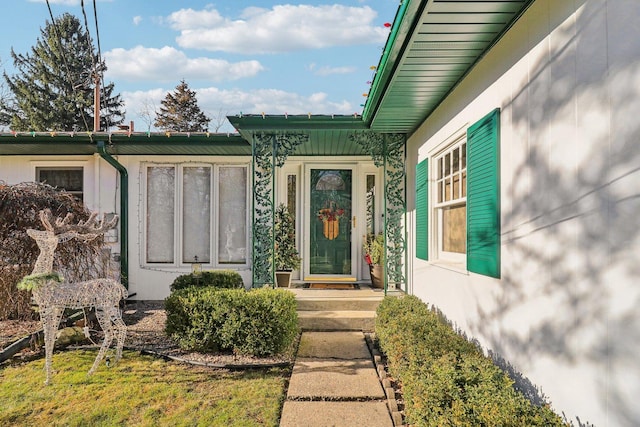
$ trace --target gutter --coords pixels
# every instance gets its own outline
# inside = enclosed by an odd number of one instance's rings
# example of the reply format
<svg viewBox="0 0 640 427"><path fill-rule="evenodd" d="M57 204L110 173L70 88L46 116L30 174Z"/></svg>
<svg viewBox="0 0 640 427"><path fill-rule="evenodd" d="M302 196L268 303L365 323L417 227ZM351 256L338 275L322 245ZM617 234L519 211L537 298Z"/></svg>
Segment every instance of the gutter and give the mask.
<svg viewBox="0 0 640 427"><path fill-rule="evenodd" d="M388 80L384 80L383 74L388 74L387 65L388 61L395 61L391 64L394 68L397 65L395 60L398 56L398 52L394 52L394 57L390 59L396 40L400 34L402 25L412 0L401 0L396 16L380 60L375 73L371 87L368 93L369 94L362 113L363 120L369 125L371 124L379 103L380 94L384 93L385 88L378 88L382 85L388 85ZM421 15L414 10L408 13L410 17L417 17ZM407 34L406 30L402 30L403 35ZM410 6L415 6L415 2Z"/></svg>
<svg viewBox="0 0 640 427"><path fill-rule="evenodd" d="M104 141L97 141L97 149L100 156L118 171L120 176L120 252L120 276L121 282L128 290L128 279L129 275L128 262L128 173L125 167L121 164L108 153Z"/></svg>

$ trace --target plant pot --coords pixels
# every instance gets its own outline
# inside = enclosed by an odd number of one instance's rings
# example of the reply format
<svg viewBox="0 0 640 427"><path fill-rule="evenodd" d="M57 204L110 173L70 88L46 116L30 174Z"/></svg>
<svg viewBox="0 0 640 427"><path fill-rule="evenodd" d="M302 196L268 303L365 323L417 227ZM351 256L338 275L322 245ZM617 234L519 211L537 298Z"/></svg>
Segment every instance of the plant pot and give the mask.
<svg viewBox="0 0 640 427"><path fill-rule="evenodd" d="M292 271L276 271L276 278L277 286L280 287L289 287L291 282Z"/></svg>
<svg viewBox="0 0 640 427"><path fill-rule="evenodd" d="M371 277L372 287L378 289L384 289L384 269L382 265L375 265L369 265L370 277Z"/></svg>

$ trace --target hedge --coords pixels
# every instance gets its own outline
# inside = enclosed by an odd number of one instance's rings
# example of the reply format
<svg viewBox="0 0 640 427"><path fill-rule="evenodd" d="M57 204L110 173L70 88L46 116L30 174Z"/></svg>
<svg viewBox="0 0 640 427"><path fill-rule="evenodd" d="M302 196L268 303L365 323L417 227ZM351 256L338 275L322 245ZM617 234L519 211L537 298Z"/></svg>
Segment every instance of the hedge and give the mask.
<svg viewBox="0 0 640 427"><path fill-rule="evenodd" d="M243 288L244 284L242 278L238 272L234 270L217 270L213 271L204 271L197 275L191 274L193 273L178 276L171 285L170 290L174 291L190 287L206 287L210 286L222 289Z"/></svg>
<svg viewBox="0 0 640 427"><path fill-rule="evenodd" d="M378 307L375 331L381 349L387 357L390 372L402 385L405 402L405 413L408 425L423 426L564 426L568 425L547 406L536 406L513 388L513 381L483 353L479 347L458 334L440 312L430 308L415 296L405 296L401 298L387 296Z"/></svg>
<svg viewBox="0 0 640 427"><path fill-rule="evenodd" d="M281 353L288 349L295 339L299 330L295 296L286 290L270 289L259 289L247 291L240 289L218 289L211 287L190 287L173 292L164 300L167 317L165 332L177 341L182 349L209 352L220 352L231 351L237 354L260 356L267 356Z"/></svg>

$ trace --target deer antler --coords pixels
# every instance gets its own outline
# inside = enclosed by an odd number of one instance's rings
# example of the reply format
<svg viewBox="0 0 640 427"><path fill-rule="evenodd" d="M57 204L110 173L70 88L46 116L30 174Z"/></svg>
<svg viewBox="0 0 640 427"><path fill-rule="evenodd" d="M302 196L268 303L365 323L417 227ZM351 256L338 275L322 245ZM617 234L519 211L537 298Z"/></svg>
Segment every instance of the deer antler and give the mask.
<svg viewBox="0 0 640 427"><path fill-rule="evenodd" d="M84 235L94 238L98 235L103 234L110 229L114 227L119 217L115 216L109 221L105 221L105 216L103 215L99 222L97 219L98 213L92 212L86 221L79 221L78 224L69 224L73 217L73 213L69 213L63 218L58 217L53 221L53 216L49 208L40 212L40 218L46 230L56 234L73 233L78 237Z"/></svg>
<svg viewBox="0 0 640 427"><path fill-rule="evenodd" d="M62 219L59 217L54 220L52 213L50 209L46 209L41 211L40 212L40 218L45 230L55 233L59 234L64 233L70 230L71 225L70 227L69 223L73 217L73 213L67 213L67 215Z"/></svg>
<svg viewBox="0 0 640 427"><path fill-rule="evenodd" d="M119 217L115 215L110 221L105 221L105 215L103 215L98 222L96 211L95 213L94 211L86 221L81 221L76 225L70 226L70 230L76 232L80 235L87 234L94 235L98 235L103 234L110 229L114 227Z"/></svg>

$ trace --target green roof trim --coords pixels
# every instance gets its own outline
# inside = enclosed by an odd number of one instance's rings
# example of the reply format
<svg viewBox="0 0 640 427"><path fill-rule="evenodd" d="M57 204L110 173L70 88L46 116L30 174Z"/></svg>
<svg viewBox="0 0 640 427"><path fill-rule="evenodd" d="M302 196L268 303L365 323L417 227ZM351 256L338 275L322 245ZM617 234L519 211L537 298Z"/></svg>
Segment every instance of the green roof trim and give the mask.
<svg viewBox="0 0 640 427"><path fill-rule="evenodd" d="M410 134L421 125L440 104L448 96L528 9L535 0L493 0L455 1L433 0L403 0L394 20L391 32L378 66L363 112L363 119L370 129L377 132Z"/></svg>
<svg viewBox="0 0 640 427"><path fill-rule="evenodd" d="M391 30L375 73L369 94L362 113L363 119L367 123L371 123L372 116L376 108L379 104L381 96L384 93L389 82L389 75L396 69L398 55L402 52L401 46L396 45L396 41L401 33L400 28L403 28L402 34L405 39L409 24L404 19L411 3L413 7L409 16L417 16L414 5L421 2L412 2L408 0L401 2L395 17ZM389 62L389 67L386 66Z"/></svg>
<svg viewBox="0 0 640 427"><path fill-rule="evenodd" d="M251 155L251 144L239 134L158 132L151 133L147 132L115 132L111 133L103 132L12 132L10 133L0 133L0 155L90 155L98 153L97 142L102 141L107 144L107 151L113 155Z"/></svg>
<svg viewBox="0 0 640 427"><path fill-rule="evenodd" d="M315 115L311 114L301 115L257 115L252 114L246 115L227 116L227 118L230 122L241 134L245 131L258 131L273 132L302 131L324 129L339 129L362 130L367 128L360 115Z"/></svg>

